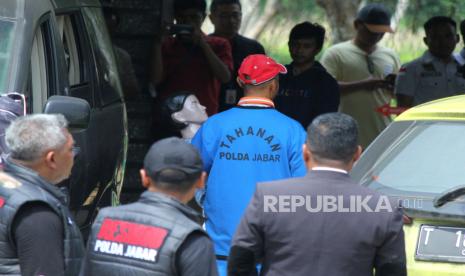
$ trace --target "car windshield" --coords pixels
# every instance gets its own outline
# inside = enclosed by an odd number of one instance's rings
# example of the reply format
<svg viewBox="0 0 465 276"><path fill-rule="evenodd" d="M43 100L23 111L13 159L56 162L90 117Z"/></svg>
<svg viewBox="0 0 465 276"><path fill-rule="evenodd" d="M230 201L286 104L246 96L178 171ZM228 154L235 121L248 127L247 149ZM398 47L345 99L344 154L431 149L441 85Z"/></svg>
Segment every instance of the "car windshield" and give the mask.
<svg viewBox="0 0 465 276"><path fill-rule="evenodd" d="M418 123L409 128L389 146L383 154L373 157L374 164L365 179L364 185L373 186L383 186L401 193L430 195L432 197L454 187L465 184L465 124L450 122L432 122L428 123Z"/></svg>
<svg viewBox="0 0 465 276"><path fill-rule="evenodd" d="M0 38L1 36L0 43L0 91L5 92L7 91L7 79L10 66L11 58L12 54L11 53L13 45L15 24L13 21L9 21L4 19L0 19Z"/></svg>

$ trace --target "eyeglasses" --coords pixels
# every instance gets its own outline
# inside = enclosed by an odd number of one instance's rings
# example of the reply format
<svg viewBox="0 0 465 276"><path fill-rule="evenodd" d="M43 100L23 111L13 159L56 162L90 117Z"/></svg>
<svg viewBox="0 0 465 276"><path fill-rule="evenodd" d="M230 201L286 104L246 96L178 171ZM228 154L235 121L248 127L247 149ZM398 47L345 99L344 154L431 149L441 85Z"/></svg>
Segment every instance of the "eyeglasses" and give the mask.
<svg viewBox="0 0 465 276"><path fill-rule="evenodd" d="M376 73L375 72L375 65L372 59L371 59L369 55L366 55L367 68L369 73L372 74Z"/></svg>

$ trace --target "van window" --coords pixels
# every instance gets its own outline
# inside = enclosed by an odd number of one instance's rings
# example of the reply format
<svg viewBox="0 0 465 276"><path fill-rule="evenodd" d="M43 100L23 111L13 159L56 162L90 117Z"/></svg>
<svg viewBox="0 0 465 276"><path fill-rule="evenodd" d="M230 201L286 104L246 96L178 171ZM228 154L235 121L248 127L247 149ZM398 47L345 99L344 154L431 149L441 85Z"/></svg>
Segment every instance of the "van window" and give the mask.
<svg viewBox="0 0 465 276"><path fill-rule="evenodd" d="M465 177L463 170L465 163L465 139L465 124L458 122L445 122L441 121L427 122L418 121L414 126L410 126L396 139L382 143L383 139L376 142L373 147L381 146L387 149L382 155L367 155L363 158L373 158L369 163L373 164L369 172L362 181L365 186L382 187L387 190L394 190L397 194L426 193L433 195L442 193L449 189L465 183ZM392 124L399 124L398 121Z"/></svg>
<svg viewBox="0 0 465 276"><path fill-rule="evenodd" d="M0 19L0 38L1 36L0 43L0 93L4 93L8 92L7 89L7 78L9 70L10 64L10 60L14 37L14 33L15 23L11 21Z"/></svg>
<svg viewBox="0 0 465 276"><path fill-rule="evenodd" d="M49 18L41 23L34 36L31 54L31 87L32 89L31 98L27 100L30 105L32 102L32 111L35 113L39 113L43 111L43 106L51 92L49 91L56 91L56 76L55 67L56 59L54 55L54 43L52 34L52 30Z"/></svg>
<svg viewBox="0 0 465 276"><path fill-rule="evenodd" d="M111 40L106 29L106 24L100 8L87 7L83 9L83 14L88 31L90 39L95 46L94 51L99 71L99 76L100 88L97 92L101 95L99 95L100 104L105 106L117 102L122 101L122 90L117 69L117 66L114 55Z"/></svg>
<svg viewBox="0 0 465 276"><path fill-rule="evenodd" d="M93 64L93 60L84 24L79 12L59 15L56 17L60 37L64 48L67 72L70 86L70 96L72 96L84 99L92 106L94 102L92 81Z"/></svg>

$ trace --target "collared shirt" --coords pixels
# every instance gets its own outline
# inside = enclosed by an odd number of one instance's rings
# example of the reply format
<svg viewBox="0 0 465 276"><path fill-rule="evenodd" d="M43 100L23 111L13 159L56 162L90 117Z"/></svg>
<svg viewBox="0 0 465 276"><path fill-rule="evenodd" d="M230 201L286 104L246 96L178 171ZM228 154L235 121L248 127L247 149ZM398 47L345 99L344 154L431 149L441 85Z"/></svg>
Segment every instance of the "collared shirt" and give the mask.
<svg viewBox="0 0 465 276"><path fill-rule="evenodd" d="M349 173L345 170L329 167L319 166L318 166L316 167L314 167L310 170L315 171L331 171L347 174Z"/></svg>
<svg viewBox="0 0 465 276"><path fill-rule="evenodd" d="M465 65L465 48L464 48L458 53L454 53L454 57L457 62L461 65Z"/></svg>
<svg viewBox="0 0 465 276"><path fill-rule="evenodd" d="M305 176L306 171L302 154L302 146L305 142L306 133L298 122L284 115L273 108L273 103L270 99L259 97L242 97L238 106L212 116L205 121L192 140L192 144L199 150L204 164L204 169L209 175L206 185L206 192L203 206L206 218L205 224L207 232L214 241L217 255L227 256L230 251L231 239L248 204L256 188L256 183L288 178ZM226 275L225 271L219 275Z"/></svg>
<svg viewBox="0 0 465 276"><path fill-rule="evenodd" d="M446 63L435 57L427 50L423 56L404 65L400 70L396 80L395 91L396 94L413 97L413 105L415 105L442 98L465 93L465 80L462 75L458 70L460 66L456 60L452 57L451 61Z"/></svg>
<svg viewBox="0 0 465 276"><path fill-rule="evenodd" d="M273 108L275 107L273 101L267 98L261 97L243 97L239 100L238 105L239 106L247 106L264 107Z"/></svg>
<svg viewBox="0 0 465 276"><path fill-rule="evenodd" d="M326 50L320 60L321 63L332 76L339 82L354 82L364 80L371 77L376 78L382 78L391 73L397 73L400 66L400 62L397 54L392 50L383 46L377 45L374 51L368 55L365 51L361 49L351 40L334 45ZM376 111L377 108L391 102L392 92L385 89L358 89L348 93L341 93L340 98L339 111L347 114L353 117L359 123L359 135L360 143L363 147L367 147L387 125L391 122L391 118Z"/></svg>

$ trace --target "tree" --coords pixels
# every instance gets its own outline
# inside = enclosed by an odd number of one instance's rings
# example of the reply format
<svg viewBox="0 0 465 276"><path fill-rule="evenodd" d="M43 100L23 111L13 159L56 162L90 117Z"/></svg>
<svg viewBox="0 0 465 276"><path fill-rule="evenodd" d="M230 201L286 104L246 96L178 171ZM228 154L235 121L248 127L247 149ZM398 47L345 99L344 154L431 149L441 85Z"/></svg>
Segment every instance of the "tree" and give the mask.
<svg viewBox="0 0 465 276"><path fill-rule="evenodd" d="M257 38L270 24L276 14L277 14L281 7L279 0L270 0L266 1L254 0L248 0L246 1L242 1L242 8L244 16L243 15L242 29L245 36L253 38Z"/></svg>
<svg viewBox="0 0 465 276"><path fill-rule="evenodd" d="M328 22L330 26L332 35L331 39L332 43L335 43L353 38L354 34L353 22L359 7L361 0L316 0L316 3L324 9L326 13Z"/></svg>
<svg viewBox="0 0 465 276"><path fill-rule="evenodd" d="M399 0L397 3L395 12L392 17L391 23L393 28L396 29L399 24L400 20L404 17L405 13L406 12L409 5L409 0Z"/></svg>

